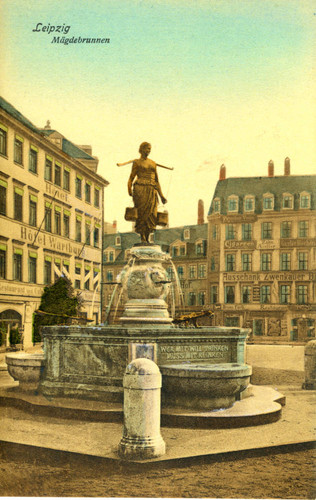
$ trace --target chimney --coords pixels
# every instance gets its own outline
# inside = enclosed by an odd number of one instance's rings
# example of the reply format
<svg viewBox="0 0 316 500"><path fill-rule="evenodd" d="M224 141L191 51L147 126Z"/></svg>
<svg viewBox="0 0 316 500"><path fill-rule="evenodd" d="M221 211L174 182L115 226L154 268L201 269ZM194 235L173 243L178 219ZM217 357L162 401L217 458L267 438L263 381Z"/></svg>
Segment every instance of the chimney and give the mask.
<svg viewBox="0 0 316 500"><path fill-rule="evenodd" d="M46 123L46 124L44 128L44 129L49 130L47 129L51 129L50 121L48 119Z"/></svg>
<svg viewBox="0 0 316 500"><path fill-rule="evenodd" d="M226 178L226 168L224 164L222 164L220 168L220 171L219 180L225 180Z"/></svg>
<svg viewBox="0 0 316 500"><path fill-rule="evenodd" d="M274 163L271 159L268 164L268 177L274 177Z"/></svg>
<svg viewBox="0 0 316 500"><path fill-rule="evenodd" d="M290 174L290 161L289 157L286 157L284 163L284 174L285 176L289 176Z"/></svg>
<svg viewBox="0 0 316 500"><path fill-rule="evenodd" d="M200 199L198 202L198 217L197 224L199 225L204 224L204 204L203 200Z"/></svg>
<svg viewBox="0 0 316 500"><path fill-rule="evenodd" d="M115 232L117 231L117 222L115 219L112 224L112 227Z"/></svg>

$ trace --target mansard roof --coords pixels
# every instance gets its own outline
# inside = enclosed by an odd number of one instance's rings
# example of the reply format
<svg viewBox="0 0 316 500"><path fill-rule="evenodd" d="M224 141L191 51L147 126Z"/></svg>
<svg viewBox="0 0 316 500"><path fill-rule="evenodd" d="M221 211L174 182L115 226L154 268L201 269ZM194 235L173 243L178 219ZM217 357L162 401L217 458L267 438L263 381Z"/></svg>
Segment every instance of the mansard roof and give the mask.
<svg viewBox="0 0 316 500"><path fill-rule="evenodd" d="M288 192L294 196L294 210L299 210L299 197L301 192L307 192L311 194L311 209L316 209L316 175L288 175L290 176L258 177L251 177L229 178L218 181L215 190L208 214L209 216L214 212L213 207L213 200L218 199L221 201L220 214L227 214L227 201L230 195L237 195L239 202L238 213L243 213L243 200L248 195L253 195L255 198L255 213L262 213L263 194L270 193L274 195L274 210L279 211L282 206L282 195Z"/></svg>

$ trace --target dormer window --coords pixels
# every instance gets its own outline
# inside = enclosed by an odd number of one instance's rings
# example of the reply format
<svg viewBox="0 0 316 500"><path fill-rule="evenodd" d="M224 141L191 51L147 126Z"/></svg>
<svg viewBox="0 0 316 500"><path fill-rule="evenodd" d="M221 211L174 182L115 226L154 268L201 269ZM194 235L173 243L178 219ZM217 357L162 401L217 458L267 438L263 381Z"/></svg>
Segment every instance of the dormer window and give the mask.
<svg viewBox="0 0 316 500"><path fill-rule="evenodd" d="M271 194L265 194L263 198L263 210L273 210L274 206L274 196Z"/></svg>
<svg viewBox="0 0 316 500"><path fill-rule="evenodd" d="M186 240L190 239L190 230L188 229L184 229L184 239Z"/></svg>
<svg viewBox="0 0 316 500"><path fill-rule="evenodd" d="M196 251L196 255L205 255L206 253L206 240L198 240L197 242L196 240L195 247Z"/></svg>
<svg viewBox="0 0 316 500"><path fill-rule="evenodd" d="M293 207L293 197L292 195L288 193L284 193L283 195L282 202L282 208L287 209L292 209Z"/></svg>
<svg viewBox="0 0 316 500"><path fill-rule="evenodd" d="M116 246L120 246L121 244L121 238L120 236L116 236L115 240L115 244Z"/></svg>
<svg viewBox="0 0 316 500"><path fill-rule="evenodd" d="M213 201L213 209L214 213L220 213L220 198L219 200L218 198Z"/></svg>
<svg viewBox="0 0 316 500"><path fill-rule="evenodd" d="M301 194L300 192L300 208L305 209L309 209L310 207L310 194L306 192L302 192Z"/></svg>
<svg viewBox="0 0 316 500"><path fill-rule="evenodd" d="M236 196L230 196L228 200L228 211L231 212L237 212L238 210L238 197Z"/></svg>
<svg viewBox="0 0 316 500"><path fill-rule="evenodd" d="M244 202L244 211L246 212L250 212L254 211L254 197L252 196L246 196Z"/></svg>
<svg viewBox="0 0 316 500"><path fill-rule="evenodd" d="M182 240L176 240L171 247L171 254L173 257L182 256L186 255L186 244L182 242L180 241Z"/></svg>

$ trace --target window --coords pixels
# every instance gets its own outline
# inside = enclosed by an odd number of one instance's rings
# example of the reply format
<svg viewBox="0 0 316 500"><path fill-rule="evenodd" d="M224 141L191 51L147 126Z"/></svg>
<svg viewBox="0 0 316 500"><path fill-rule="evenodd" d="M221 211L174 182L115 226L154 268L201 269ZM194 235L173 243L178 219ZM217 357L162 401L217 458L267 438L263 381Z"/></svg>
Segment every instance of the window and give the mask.
<svg viewBox="0 0 316 500"><path fill-rule="evenodd" d="M22 250L18 249L16 249L14 250L13 261L13 279L17 281L22 281Z"/></svg>
<svg viewBox="0 0 316 500"><path fill-rule="evenodd" d="M29 171L36 174L37 172L38 153L38 149L33 146L31 146L29 153Z"/></svg>
<svg viewBox="0 0 316 500"><path fill-rule="evenodd" d="M252 267L252 254L242 254L242 270L245 271L251 271Z"/></svg>
<svg viewBox="0 0 316 500"><path fill-rule="evenodd" d="M206 264L199 264L198 269L198 277L201 278L205 278L206 276Z"/></svg>
<svg viewBox="0 0 316 500"><path fill-rule="evenodd" d="M7 182L1 179L0 180L0 214L2 215L6 215L6 210L7 186ZM1 127L0 130L1 132Z"/></svg>
<svg viewBox="0 0 316 500"><path fill-rule="evenodd" d="M285 208L289 209L293 208L293 199L292 195L288 194L284 194L283 197L282 203L282 207Z"/></svg>
<svg viewBox="0 0 316 500"><path fill-rule="evenodd" d="M290 253L281 253L280 258L280 270L286 271L290 270L291 266L291 257Z"/></svg>
<svg viewBox="0 0 316 500"><path fill-rule="evenodd" d="M89 290L90 288L90 267L88 266L86 267L85 268L85 274L84 289Z"/></svg>
<svg viewBox="0 0 316 500"><path fill-rule="evenodd" d="M7 127L4 126L0 124L0 154L1 154L5 156L7 155Z"/></svg>
<svg viewBox="0 0 316 500"><path fill-rule="evenodd" d="M70 191L70 173L69 169L65 167L63 173L63 188L68 191Z"/></svg>
<svg viewBox="0 0 316 500"><path fill-rule="evenodd" d="M188 305L191 306L197 305L196 304L196 293L194 292L189 292L188 297Z"/></svg>
<svg viewBox="0 0 316 500"><path fill-rule="evenodd" d="M184 271L183 266L178 266L177 268L177 272L179 279L183 279L184 277Z"/></svg>
<svg viewBox="0 0 316 500"><path fill-rule="evenodd" d="M252 224L248 223L244 223L243 225L242 223L242 240L251 240L252 238Z"/></svg>
<svg viewBox="0 0 316 500"><path fill-rule="evenodd" d="M75 274L80 275L81 275L81 264L77 263L75 263Z"/></svg>
<svg viewBox="0 0 316 500"><path fill-rule="evenodd" d="M52 181L52 158L50 157L46 157L45 161L44 178L44 179L48 181Z"/></svg>
<svg viewBox="0 0 316 500"><path fill-rule="evenodd" d="M183 244L183 246L180 246L180 255L185 255L186 253L186 248Z"/></svg>
<svg viewBox="0 0 316 500"><path fill-rule="evenodd" d="M274 198L271 196L267 196L263 198L263 209L266 210L272 210L274 207Z"/></svg>
<svg viewBox="0 0 316 500"><path fill-rule="evenodd" d="M32 226L36 227L37 223L37 197L33 195L30 195L29 204L29 224Z"/></svg>
<svg viewBox="0 0 316 500"><path fill-rule="evenodd" d="M225 286L225 303L235 303L235 287L233 286Z"/></svg>
<svg viewBox="0 0 316 500"><path fill-rule="evenodd" d="M235 269L235 254L226 254L226 271L234 271Z"/></svg>
<svg viewBox="0 0 316 500"><path fill-rule="evenodd" d="M95 188L94 193L94 206L98 208L100 207L100 190L99 188Z"/></svg>
<svg viewBox="0 0 316 500"><path fill-rule="evenodd" d="M254 209L254 199L251 197L247 198L246 197L244 204L244 210L247 211L253 211Z"/></svg>
<svg viewBox="0 0 316 500"><path fill-rule="evenodd" d="M86 245L90 245L90 230L91 222L89 225L86 220L85 227L85 243Z"/></svg>
<svg viewBox="0 0 316 500"><path fill-rule="evenodd" d="M196 255L205 255L205 241L198 241L200 242L196 242L195 248L196 250Z"/></svg>
<svg viewBox="0 0 316 500"><path fill-rule="evenodd" d="M61 186L61 165L59 163L55 162L55 166L54 181L55 185L60 186Z"/></svg>
<svg viewBox="0 0 316 500"><path fill-rule="evenodd" d="M262 230L262 239L272 239L272 223L270 222L263 222L261 226Z"/></svg>
<svg viewBox="0 0 316 500"><path fill-rule="evenodd" d="M14 162L15 162L21 165L23 164L23 138L19 137L20 136L15 136L14 147Z"/></svg>
<svg viewBox="0 0 316 500"><path fill-rule="evenodd" d="M307 285L298 285L297 288L297 303L300 304L307 304L308 300L307 291Z"/></svg>
<svg viewBox="0 0 316 500"><path fill-rule="evenodd" d="M55 209L54 213L54 217L55 233L59 235L61 235L61 208L56 206Z"/></svg>
<svg viewBox="0 0 316 500"><path fill-rule="evenodd" d="M270 303L271 299L271 286L269 285L264 285L260 287L260 303L265 304Z"/></svg>
<svg viewBox="0 0 316 500"><path fill-rule="evenodd" d="M63 266L62 271L64 275L69 278L69 270L70 262L68 260L64 260L63 262Z"/></svg>
<svg viewBox="0 0 316 500"><path fill-rule="evenodd" d="M114 253L115 252L111 251L109 253L109 262L114 262Z"/></svg>
<svg viewBox="0 0 316 500"><path fill-rule="evenodd" d="M167 276L169 280L173 280L175 276L174 271L174 270L170 265L167 269Z"/></svg>
<svg viewBox="0 0 316 500"><path fill-rule="evenodd" d="M173 247L172 248L172 256L175 257L179 255L179 248L175 246Z"/></svg>
<svg viewBox="0 0 316 500"><path fill-rule="evenodd" d="M188 240L189 238L190 240L190 231L189 229L185 229L184 232L184 239Z"/></svg>
<svg viewBox="0 0 316 500"><path fill-rule="evenodd" d="M306 208L306 209L310 208L310 196L309 194L301 193L300 196L300 208Z"/></svg>
<svg viewBox="0 0 316 500"><path fill-rule="evenodd" d="M198 305L203 306L205 305L205 298L206 294L205 291L202 291L198 293Z"/></svg>
<svg viewBox="0 0 316 500"><path fill-rule="evenodd" d="M29 283L36 283L37 281L37 257L35 253L33 256L29 255Z"/></svg>
<svg viewBox="0 0 316 500"><path fill-rule="evenodd" d="M307 270L308 266L308 256L307 252L299 252L298 255L298 269L301 270Z"/></svg>
<svg viewBox="0 0 316 500"><path fill-rule="evenodd" d="M113 282L113 271L107 271L107 276L106 274L107 278L107 282Z"/></svg>
<svg viewBox="0 0 316 500"><path fill-rule="evenodd" d="M264 320L262 319L254 319L253 322L253 331L254 335L258 336L262 336L264 333Z"/></svg>
<svg viewBox="0 0 316 500"><path fill-rule="evenodd" d="M280 304L289 304L290 300L290 285L281 285L280 288Z"/></svg>
<svg viewBox="0 0 316 500"><path fill-rule="evenodd" d="M215 271L216 269L216 261L214 256L212 256L211 259L211 271Z"/></svg>
<svg viewBox="0 0 316 500"><path fill-rule="evenodd" d="M81 216L79 219L78 215L76 219L75 230L75 241L80 242L81 242Z"/></svg>
<svg viewBox="0 0 316 500"><path fill-rule="evenodd" d="M91 184L87 182L85 185L85 201L89 203L91 203Z"/></svg>
<svg viewBox="0 0 316 500"><path fill-rule="evenodd" d="M271 269L272 258L272 254L270 253L264 253L262 254L261 255L261 270L264 271L270 271Z"/></svg>
<svg viewBox="0 0 316 500"><path fill-rule="evenodd" d="M23 219L23 190L19 188L15 187L14 192L14 219L20 221L24 220Z"/></svg>
<svg viewBox="0 0 316 500"><path fill-rule="evenodd" d="M238 209L238 198L236 197L232 197L234 198L229 198L228 203L228 211L232 211L236 212Z"/></svg>
<svg viewBox="0 0 316 500"><path fill-rule="evenodd" d="M210 289L210 303L212 304L216 304L218 301L218 286L216 285L212 285Z"/></svg>
<svg viewBox="0 0 316 500"><path fill-rule="evenodd" d="M82 197L82 178L81 176L77 176L75 180L75 195L76 197L81 199Z"/></svg>
<svg viewBox="0 0 316 500"><path fill-rule="evenodd" d="M196 277L196 266L190 265L189 268L189 278L191 279L195 279Z"/></svg>
<svg viewBox="0 0 316 500"><path fill-rule="evenodd" d="M0 244L0 278L5 279L6 279L6 245L4 245Z"/></svg>
<svg viewBox="0 0 316 500"><path fill-rule="evenodd" d="M231 240L235 239L235 229L234 224L227 224L226 227L226 240Z"/></svg>
<svg viewBox="0 0 316 500"><path fill-rule="evenodd" d="M81 285L81 280L79 279L75 279L74 284L74 288L76 289L80 289Z"/></svg>
<svg viewBox="0 0 316 500"><path fill-rule="evenodd" d="M99 228L97 227L95 227L93 233L93 243L94 247L98 248L99 246Z"/></svg>
<svg viewBox="0 0 316 500"><path fill-rule="evenodd" d="M215 240L217 239L217 235L218 233L217 229L217 225L213 225L212 228L212 239Z"/></svg>
<svg viewBox="0 0 316 500"><path fill-rule="evenodd" d="M61 262L59 258L54 260L54 281L56 282L59 278L61 275Z"/></svg>
<svg viewBox="0 0 316 500"><path fill-rule="evenodd" d="M213 203L213 209L215 213L219 213L220 211L220 200L216 199L218 200L214 200Z"/></svg>
<svg viewBox="0 0 316 500"><path fill-rule="evenodd" d="M116 246L120 246L121 244L121 238L120 236L116 236L115 240L115 244Z"/></svg>
<svg viewBox="0 0 316 500"><path fill-rule="evenodd" d="M48 202L46 202L45 205L45 230L49 232L52 232L52 215L51 204Z"/></svg>
<svg viewBox="0 0 316 500"><path fill-rule="evenodd" d="M248 286L242 286L241 291L241 302L244 303L250 303L251 295L251 287L247 285Z"/></svg>
<svg viewBox="0 0 316 500"><path fill-rule="evenodd" d="M50 285L52 280L51 275L52 268L51 257L45 257L44 266L44 284L46 285Z"/></svg>
<svg viewBox="0 0 316 500"><path fill-rule="evenodd" d="M225 318L225 326L230 327L239 327L239 317L235 316L229 316Z"/></svg>
<svg viewBox="0 0 316 500"><path fill-rule="evenodd" d="M299 221L298 226L298 237L302 237L301 238L309 236L308 235L308 221Z"/></svg>
<svg viewBox="0 0 316 500"><path fill-rule="evenodd" d="M285 221L281 222L281 229L280 234L281 238L289 238L291 237L292 227L292 223L289 221Z"/></svg>
<svg viewBox="0 0 316 500"><path fill-rule="evenodd" d="M70 234L70 212L65 210L64 209L63 218L63 235L68 238L69 238Z"/></svg>

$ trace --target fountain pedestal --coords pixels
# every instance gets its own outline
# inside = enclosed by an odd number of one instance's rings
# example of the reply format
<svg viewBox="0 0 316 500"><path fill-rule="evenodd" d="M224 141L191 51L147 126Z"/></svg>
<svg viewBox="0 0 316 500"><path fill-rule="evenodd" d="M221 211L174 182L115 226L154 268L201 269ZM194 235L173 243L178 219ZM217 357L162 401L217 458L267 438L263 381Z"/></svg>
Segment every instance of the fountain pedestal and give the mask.
<svg viewBox="0 0 316 500"><path fill-rule="evenodd" d="M167 274L163 264L170 262L170 256L162 251L160 246L156 245L141 245L132 247L127 256L128 262L121 273L119 278L123 287L127 292L128 299L125 305L125 309L120 321L123 325L146 325L150 324L154 325L169 324L172 322L165 299L169 290L169 286Z"/></svg>

